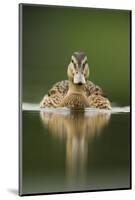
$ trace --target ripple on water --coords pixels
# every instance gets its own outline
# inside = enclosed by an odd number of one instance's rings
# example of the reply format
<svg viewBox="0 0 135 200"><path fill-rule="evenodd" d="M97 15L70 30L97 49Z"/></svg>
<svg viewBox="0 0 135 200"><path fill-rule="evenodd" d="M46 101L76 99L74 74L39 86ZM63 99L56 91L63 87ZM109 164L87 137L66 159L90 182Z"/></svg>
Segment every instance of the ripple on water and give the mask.
<svg viewBox="0 0 135 200"><path fill-rule="evenodd" d="M23 103L22 106L22 110L27 111L39 111L50 112L57 113L66 114L66 115L71 113L71 109L65 107L63 108L44 108L40 109L39 104L33 103ZM84 110L86 115L90 115L95 113L95 114L100 112L103 113L101 112L106 113L111 113L115 114L120 113L129 113L130 111L130 106L125 106L123 107L112 107L112 109L110 110L101 109L93 108L85 108L85 110ZM76 111L82 111L80 110L73 110Z"/></svg>

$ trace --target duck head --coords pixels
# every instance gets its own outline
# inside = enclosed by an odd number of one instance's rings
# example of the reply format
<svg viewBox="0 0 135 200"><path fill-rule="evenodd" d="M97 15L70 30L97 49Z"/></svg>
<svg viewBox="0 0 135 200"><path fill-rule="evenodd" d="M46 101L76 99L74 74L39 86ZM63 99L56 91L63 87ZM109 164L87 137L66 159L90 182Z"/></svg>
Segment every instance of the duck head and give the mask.
<svg viewBox="0 0 135 200"><path fill-rule="evenodd" d="M71 60L69 65L68 67L67 74L70 82L71 82L76 85L84 85L89 76L89 68L87 60L87 55L86 57L85 53L81 52L74 52L72 56L71 55Z"/></svg>

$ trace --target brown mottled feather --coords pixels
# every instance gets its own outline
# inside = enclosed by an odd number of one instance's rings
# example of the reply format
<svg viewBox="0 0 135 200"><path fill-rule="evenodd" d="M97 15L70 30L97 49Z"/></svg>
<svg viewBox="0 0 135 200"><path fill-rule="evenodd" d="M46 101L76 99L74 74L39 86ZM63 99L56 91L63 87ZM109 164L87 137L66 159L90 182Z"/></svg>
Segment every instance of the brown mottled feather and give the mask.
<svg viewBox="0 0 135 200"><path fill-rule="evenodd" d="M64 107L75 108L82 108L89 107L89 103L87 99L87 98L84 97L84 95L77 93L72 93L68 95L64 98L64 100L60 103L60 107Z"/></svg>
<svg viewBox="0 0 135 200"><path fill-rule="evenodd" d="M80 94L75 95L73 94L69 96L66 96L69 88L69 81L67 80L63 80L65 81L56 82L48 92L48 94L44 96L43 100L41 101L40 106L41 108L48 107L64 107L62 106L70 107L81 107L79 108L85 107L104 108L109 109L111 108L110 103L104 96L103 92L101 88L90 81L88 79L84 87L84 92L87 98L84 98L84 96ZM63 100L64 98L64 102Z"/></svg>
<svg viewBox="0 0 135 200"><path fill-rule="evenodd" d="M88 97L90 107L95 108L110 109L111 109L111 107L110 103L108 99L100 95L97 95L93 94Z"/></svg>

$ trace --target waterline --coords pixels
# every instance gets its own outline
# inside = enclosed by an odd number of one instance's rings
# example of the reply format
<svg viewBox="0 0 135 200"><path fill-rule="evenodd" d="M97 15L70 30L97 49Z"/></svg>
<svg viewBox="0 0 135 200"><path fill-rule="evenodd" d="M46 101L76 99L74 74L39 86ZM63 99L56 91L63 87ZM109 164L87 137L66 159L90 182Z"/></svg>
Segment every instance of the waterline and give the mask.
<svg viewBox="0 0 135 200"><path fill-rule="evenodd" d="M70 114L71 110L70 109L65 107L63 108L40 108L39 104L35 103L23 103L22 106L22 110L25 111L39 111L50 112L55 113ZM112 109L110 110L101 109L93 108L85 108L85 110L84 110L86 114L101 112L102 114L102 112L113 113L117 114L118 113L129 113L130 111L130 106L125 106L123 107L112 107Z"/></svg>

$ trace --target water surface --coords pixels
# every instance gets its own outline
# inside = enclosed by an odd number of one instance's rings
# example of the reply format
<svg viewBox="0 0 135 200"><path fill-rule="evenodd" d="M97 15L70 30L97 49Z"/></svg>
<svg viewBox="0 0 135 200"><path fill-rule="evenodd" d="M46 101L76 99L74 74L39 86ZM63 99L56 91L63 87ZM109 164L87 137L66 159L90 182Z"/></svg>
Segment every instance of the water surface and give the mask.
<svg viewBox="0 0 135 200"><path fill-rule="evenodd" d="M23 187L22 189L24 194L37 193L60 192L71 191L98 190L107 189L126 188L130 188L130 154L129 107L119 108L119 112L112 113L110 112L100 112L87 110L84 112L79 111L69 112L69 110L58 109L55 113L50 110L39 111L37 104L23 104L24 111L23 112Z"/></svg>

